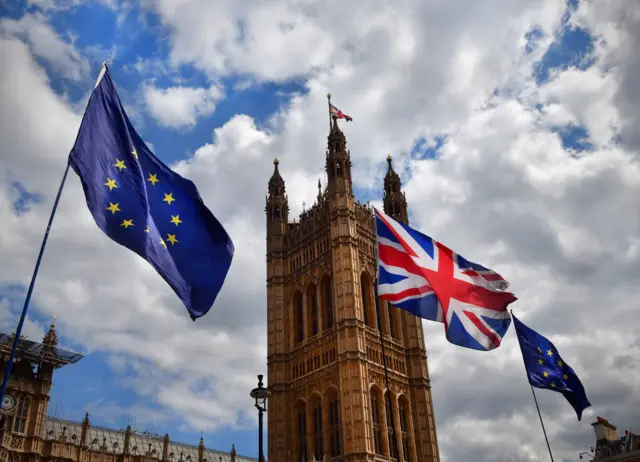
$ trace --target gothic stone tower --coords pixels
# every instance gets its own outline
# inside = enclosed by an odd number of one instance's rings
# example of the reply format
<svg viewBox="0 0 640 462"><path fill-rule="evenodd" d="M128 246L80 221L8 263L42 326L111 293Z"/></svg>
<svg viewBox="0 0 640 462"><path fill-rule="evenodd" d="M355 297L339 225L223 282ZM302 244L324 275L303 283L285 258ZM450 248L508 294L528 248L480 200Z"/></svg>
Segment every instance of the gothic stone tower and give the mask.
<svg viewBox="0 0 640 462"><path fill-rule="evenodd" d="M278 160L274 160L274 171L269 183L266 204L267 232L267 253L268 383L271 393L268 416L268 460L275 462L299 462L316 460L355 461L395 460L407 462L438 462L439 458L423 332L420 319L403 310L397 309L380 300L381 326L377 323L373 283L375 234L371 209L355 200L352 188L350 152L346 148L346 140L334 117L329 135L326 155L327 187L323 192L319 182L317 202L301 214L298 222L288 220L288 200ZM390 156L384 183L384 211L399 221L407 222L407 205L398 174L394 171ZM380 331L384 338L390 390L385 387ZM395 453L391 437L391 418L395 421L399 454Z"/></svg>

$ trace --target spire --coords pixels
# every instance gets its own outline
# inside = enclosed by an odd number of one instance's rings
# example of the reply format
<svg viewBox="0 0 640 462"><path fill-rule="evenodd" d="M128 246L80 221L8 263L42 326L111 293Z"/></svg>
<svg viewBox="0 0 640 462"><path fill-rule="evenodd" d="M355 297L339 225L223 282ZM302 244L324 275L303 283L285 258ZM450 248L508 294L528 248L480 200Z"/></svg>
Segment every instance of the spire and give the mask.
<svg viewBox="0 0 640 462"><path fill-rule="evenodd" d="M389 154L386 159L388 164L387 172L384 179L384 196L383 201L385 213L398 221L404 223L408 223L407 205L406 198L404 194L401 190L402 183L400 177L395 171L393 167L391 154Z"/></svg>
<svg viewBox="0 0 640 462"><path fill-rule="evenodd" d="M333 120L329 134L326 155L326 169L328 177L328 189L330 195L342 193L347 193L352 195L351 184L351 166L350 153L347 149L345 136L338 124L337 117L333 116Z"/></svg>
<svg viewBox="0 0 640 462"><path fill-rule="evenodd" d="M273 162L274 166L274 171L270 179L268 188L270 197L284 197L285 193L285 182L281 176L278 168L279 162L278 158L276 157Z"/></svg>
<svg viewBox="0 0 640 462"><path fill-rule="evenodd" d="M53 315L53 319L50 325L50 327L48 331L45 335L43 339L43 344L52 347L56 347L58 343L57 334L56 336L55 327L55 321L56 315Z"/></svg>
<svg viewBox="0 0 640 462"><path fill-rule="evenodd" d="M286 227L288 220L288 200L286 194L285 183L279 171L279 161L276 157L273 162L274 164L274 170L268 184L268 193L265 210L267 217L267 234L271 236L286 234Z"/></svg>

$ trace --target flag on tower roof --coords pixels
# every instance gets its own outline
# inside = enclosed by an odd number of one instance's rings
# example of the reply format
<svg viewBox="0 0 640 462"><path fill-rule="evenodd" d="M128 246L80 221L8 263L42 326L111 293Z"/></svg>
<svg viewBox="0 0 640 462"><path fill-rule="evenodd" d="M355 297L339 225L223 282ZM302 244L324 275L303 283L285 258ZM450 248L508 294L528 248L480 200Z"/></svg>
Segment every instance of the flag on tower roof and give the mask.
<svg viewBox="0 0 640 462"><path fill-rule="evenodd" d="M352 121L352 117L349 116L345 114L339 109L335 106L329 102L330 112L332 116L337 118L344 119L349 122Z"/></svg>
<svg viewBox="0 0 640 462"><path fill-rule="evenodd" d="M479 350L491 350L497 348L507 331L511 321L507 306L518 298L506 290L509 284L500 275L481 265L469 261L428 236L392 218L376 209L375 213L379 272L377 284L378 295L396 307L404 309L424 319L443 323L448 341L463 347Z"/></svg>

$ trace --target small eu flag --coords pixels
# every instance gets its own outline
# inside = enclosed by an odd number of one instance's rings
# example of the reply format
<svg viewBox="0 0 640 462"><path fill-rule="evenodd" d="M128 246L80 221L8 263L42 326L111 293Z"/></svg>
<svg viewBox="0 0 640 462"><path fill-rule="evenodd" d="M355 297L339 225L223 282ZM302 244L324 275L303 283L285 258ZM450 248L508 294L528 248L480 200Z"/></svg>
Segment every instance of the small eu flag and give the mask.
<svg viewBox="0 0 640 462"><path fill-rule="evenodd" d="M573 370L561 357L552 342L520 322L512 313L515 328L522 353L529 382L534 387L547 389L562 393L577 413L578 420L581 420L583 410L591 406L581 382Z"/></svg>
<svg viewBox="0 0 640 462"><path fill-rule="evenodd" d="M136 132L124 111L106 65L103 74L91 96L69 160L71 166L80 177L89 209L97 224L108 237L138 254L150 263L182 300L193 320L206 314L213 304L224 282L233 258L234 246L225 229L204 204L194 184L173 171L155 157Z"/></svg>

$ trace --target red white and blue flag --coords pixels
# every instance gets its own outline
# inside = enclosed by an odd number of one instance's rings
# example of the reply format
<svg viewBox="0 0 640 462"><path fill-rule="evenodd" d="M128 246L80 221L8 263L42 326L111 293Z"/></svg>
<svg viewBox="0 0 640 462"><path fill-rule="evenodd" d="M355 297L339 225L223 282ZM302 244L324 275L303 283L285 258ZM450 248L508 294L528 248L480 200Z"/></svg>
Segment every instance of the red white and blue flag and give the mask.
<svg viewBox="0 0 640 462"><path fill-rule="evenodd" d="M338 118L345 119L348 121L352 121L352 118L344 113L332 104L331 103L329 104L330 112L331 116Z"/></svg>
<svg viewBox="0 0 640 462"><path fill-rule="evenodd" d="M468 261L442 244L406 225L402 224L376 209L376 220L378 251L378 295L393 305L406 310L421 318L444 323L446 335L449 342L464 347L479 350L491 350L498 347L511 322L506 306L518 299L511 293L506 291L508 284L500 275L478 264Z"/></svg>

